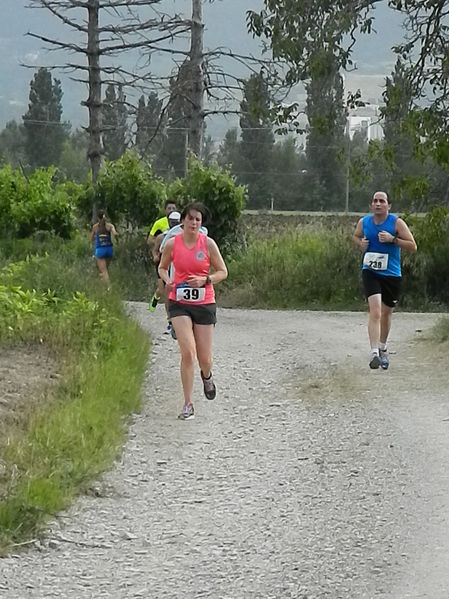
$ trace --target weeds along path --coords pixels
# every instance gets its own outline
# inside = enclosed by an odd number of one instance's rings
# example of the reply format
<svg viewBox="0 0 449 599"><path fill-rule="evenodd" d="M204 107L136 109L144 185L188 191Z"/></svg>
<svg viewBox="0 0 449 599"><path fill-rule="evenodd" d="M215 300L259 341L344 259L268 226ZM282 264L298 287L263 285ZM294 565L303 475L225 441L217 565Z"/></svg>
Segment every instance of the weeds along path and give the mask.
<svg viewBox="0 0 449 599"><path fill-rule="evenodd" d="M449 451L446 357L416 339L428 333L437 315L395 314L390 345L393 353L389 372L368 370L366 313L340 313L221 310L214 340L217 399L211 403L202 397L199 372L195 380L196 419L185 422L176 420L181 404L178 348L170 336L163 335L165 321L162 307L150 316L144 304L129 304L129 310L153 337L142 413L135 416L123 455L89 496L80 498L70 510L52 523L46 538L27 552L0 560L0 595L3 599L56 597L60 598L243 599L332 599L413 598L446 599L449 595L449 480L447 474Z"/></svg>

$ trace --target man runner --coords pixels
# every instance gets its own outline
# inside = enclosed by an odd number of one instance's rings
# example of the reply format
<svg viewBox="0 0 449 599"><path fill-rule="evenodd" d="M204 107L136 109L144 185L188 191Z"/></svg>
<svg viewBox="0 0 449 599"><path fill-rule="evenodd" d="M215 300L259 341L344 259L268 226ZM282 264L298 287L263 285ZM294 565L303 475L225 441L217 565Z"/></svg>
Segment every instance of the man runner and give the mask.
<svg viewBox="0 0 449 599"><path fill-rule="evenodd" d="M362 275L363 286L369 309L368 333L371 349L371 355L369 365L371 369L388 369L389 363L387 348L387 341L391 326L392 312L399 299L400 295L402 277L401 268L401 249L412 251L417 251L417 246L412 234L404 220L390 213L391 207L386 193L382 191L376 191L373 196L371 207L372 213L365 216L359 220L354 231L353 240L363 252Z"/></svg>

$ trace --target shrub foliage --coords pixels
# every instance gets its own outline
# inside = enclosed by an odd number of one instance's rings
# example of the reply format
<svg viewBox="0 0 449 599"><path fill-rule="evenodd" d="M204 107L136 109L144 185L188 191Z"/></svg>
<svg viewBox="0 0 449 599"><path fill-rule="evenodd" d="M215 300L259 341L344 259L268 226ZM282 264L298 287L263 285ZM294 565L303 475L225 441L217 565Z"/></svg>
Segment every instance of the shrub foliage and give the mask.
<svg viewBox="0 0 449 599"><path fill-rule="evenodd" d="M53 167L35 170L27 179L20 170L14 170L9 166L5 166L0 171L0 231L3 237L25 238L39 231L53 232L63 238L69 238L74 230L74 213L70 192L77 188L73 184L69 185L55 182L55 175L56 171Z"/></svg>

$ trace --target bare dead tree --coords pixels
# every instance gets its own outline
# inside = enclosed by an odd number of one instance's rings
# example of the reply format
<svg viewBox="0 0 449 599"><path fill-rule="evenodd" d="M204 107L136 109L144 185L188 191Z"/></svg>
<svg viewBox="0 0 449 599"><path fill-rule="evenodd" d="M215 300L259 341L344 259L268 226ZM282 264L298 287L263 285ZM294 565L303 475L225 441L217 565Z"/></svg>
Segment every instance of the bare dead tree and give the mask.
<svg viewBox="0 0 449 599"><path fill-rule="evenodd" d="M117 82L146 90L152 79L147 72L148 58L151 52L159 51L161 43L168 42L181 35L190 31L190 23L176 15L170 16L157 10L161 0L31 0L29 7L49 10L64 25L71 29L74 37L81 38L80 42L62 40L31 32L28 35L41 41L51 49L68 51L76 55L85 57L86 63L71 62L60 65L54 65L50 68L69 71L73 80L88 84L88 98L81 103L88 108L89 118L87 130L89 135L88 157L91 165L93 182L97 180L101 165L102 150L101 145L102 127L101 123L102 87L104 83ZM145 62L143 68L131 71L120 66L103 64L103 58L121 56L126 52L138 52ZM106 18L104 24L100 23L100 15Z"/></svg>
<svg viewBox="0 0 449 599"><path fill-rule="evenodd" d="M238 107L244 82L243 78L236 75L219 61L233 61L245 65L249 72L259 72L261 68L269 70L273 67L273 60L235 53L231 48L219 48L204 52L204 27L202 7L202 0L192 0L190 17L164 14L160 9L161 0L30 0L29 7L49 10L64 26L72 30L73 37L81 42L56 39L32 32L27 34L41 41L52 50L63 50L85 58L85 63L69 62L49 68L68 71L72 79L88 85L88 97L83 103L89 110L89 123L87 129L89 136L88 155L92 171L92 177L95 182L100 170L102 153L101 140L102 130L101 117L103 84L120 82L125 88L131 86L134 92L145 93L151 91L163 92L165 106L161 114L166 114L168 106L182 102L185 108L182 119L188 124L188 149L200 158L205 118L211 114L238 114ZM155 53L163 53L172 57L176 75L156 76L150 72L150 62ZM127 52L138 53L139 59L133 71L116 62ZM183 37L190 41L190 47L184 49L180 48ZM205 97L209 106L205 109ZM275 67L273 77L278 74ZM106 58L113 63L105 63Z"/></svg>
<svg viewBox="0 0 449 599"><path fill-rule="evenodd" d="M190 59L190 70L192 78L191 94L192 112L190 127L189 146L191 150L195 155L200 156L202 147L202 137L204 117L204 95L205 83L204 66L203 43L203 33L204 27L202 15L202 0L192 0L191 40L189 61Z"/></svg>

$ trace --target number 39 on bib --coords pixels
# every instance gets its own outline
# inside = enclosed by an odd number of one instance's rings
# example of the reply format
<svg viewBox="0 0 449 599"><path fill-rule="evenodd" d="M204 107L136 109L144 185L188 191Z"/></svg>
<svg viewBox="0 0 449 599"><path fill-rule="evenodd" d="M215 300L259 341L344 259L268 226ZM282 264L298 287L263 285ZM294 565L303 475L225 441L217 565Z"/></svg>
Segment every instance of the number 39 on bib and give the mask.
<svg viewBox="0 0 449 599"><path fill-rule="evenodd" d="M205 296L205 288L203 287L196 288L192 287L179 285L176 289L176 300L186 302L199 302L204 300Z"/></svg>

